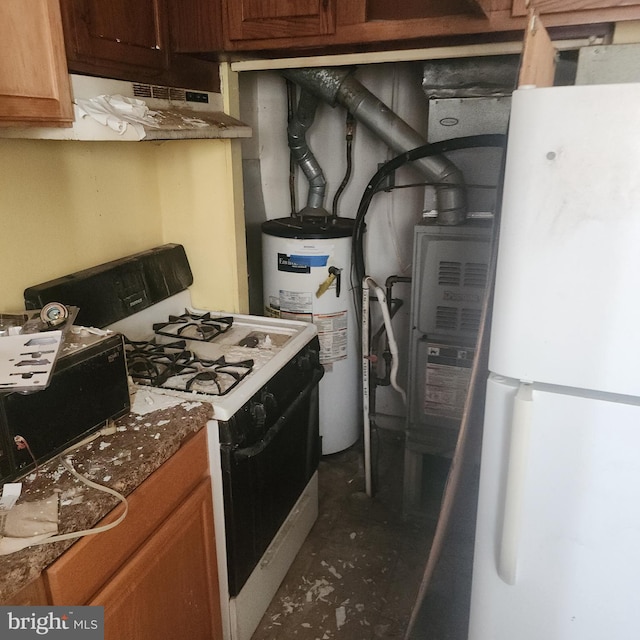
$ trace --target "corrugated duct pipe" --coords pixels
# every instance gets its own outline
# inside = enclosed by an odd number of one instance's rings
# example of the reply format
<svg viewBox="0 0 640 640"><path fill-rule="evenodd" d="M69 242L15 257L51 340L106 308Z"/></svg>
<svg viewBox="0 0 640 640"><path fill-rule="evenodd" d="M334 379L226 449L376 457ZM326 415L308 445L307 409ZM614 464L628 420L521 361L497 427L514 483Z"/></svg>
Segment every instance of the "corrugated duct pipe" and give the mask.
<svg viewBox="0 0 640 640"><path fill-rule="evenodd" d="M341 105L353 114L354 118L363 124L395 151L403 153L426 144L426 140L352 76L353 69L337 68L304 68L283 70L281 74L302 88L301 99L307 93L317 97L332 106ZM463 176L460 170L444 156L431 156L416 160L414 164L435 187L438 216L438 223L444 225L456 225L465 221L467 208Z"/></svg>

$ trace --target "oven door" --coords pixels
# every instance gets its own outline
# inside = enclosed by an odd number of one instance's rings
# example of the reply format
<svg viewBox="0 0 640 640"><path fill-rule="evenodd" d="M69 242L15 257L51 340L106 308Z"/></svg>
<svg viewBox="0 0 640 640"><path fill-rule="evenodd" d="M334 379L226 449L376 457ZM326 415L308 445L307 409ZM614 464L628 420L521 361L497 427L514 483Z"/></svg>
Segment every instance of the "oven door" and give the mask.
<svg viewBox="0 0 640 640"><path fill-rule="evenodd" d="M322 368L311 371L309 382L277 419L258 442L243 448L233 448L227 445L221 445L229 589L231 597L237 595L268 547L317 468L321 451L318 421L318 383L323 373Z"/></svg>

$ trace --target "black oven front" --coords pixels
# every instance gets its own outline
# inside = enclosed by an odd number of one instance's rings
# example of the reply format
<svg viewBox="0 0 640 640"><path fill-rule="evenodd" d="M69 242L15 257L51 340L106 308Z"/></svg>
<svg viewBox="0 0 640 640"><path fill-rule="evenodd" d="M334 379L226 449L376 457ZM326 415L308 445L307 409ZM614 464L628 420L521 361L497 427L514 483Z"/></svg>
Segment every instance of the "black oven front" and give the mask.
<svg viewBox="0 0 640 640"><path fill-rule="evenodd" d="M221 450L229 591L231 597L236 596L242 588L317 469L321 448L318 420L318 383L324 373L319 361L319 340L315 337L227 422L220 423Z"/></svg>

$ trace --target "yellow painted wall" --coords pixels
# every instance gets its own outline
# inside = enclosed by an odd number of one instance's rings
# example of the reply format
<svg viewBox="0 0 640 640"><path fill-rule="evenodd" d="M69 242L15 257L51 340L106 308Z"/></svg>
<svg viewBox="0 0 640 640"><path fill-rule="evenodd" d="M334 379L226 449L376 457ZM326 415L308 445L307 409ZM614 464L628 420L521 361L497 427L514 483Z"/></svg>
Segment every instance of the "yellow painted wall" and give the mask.
<svg viewBox="0 0 640 640"><path fill-rule="evenodd" d="M239 142L227 140L196 140L192 141L169 141L161 144L157 156L163 230L165 240L185 245L194 276L191 292L194 304L202 308L235 312L246 312L248 307L248 287L247 280L244 218L241 204L236 201L232 165L235 149Z"/></svg>
<svg viewBox="0 0 640 640"><path fill-rule="evenodd" d="M616 23L614 32L613 43L616 44L631 44L640 42L640 21L630 21L624 22Z"/></svg>
<svg viewBox="0 0 640 640"><path fill-rule="evenodd" d="M237 311L246 309L246 275L243 228L233 208L233 177L230 172L231 143L227 141L177 141L168 143L68 142L20 140L0 140L0 251L2 270L0 277L0 313L23 310L23 291L27 286L169 242L183 242L194 271L193 301L198 305ZM223 256L217 259L211 257L215 248L222 248Z"/></svg>

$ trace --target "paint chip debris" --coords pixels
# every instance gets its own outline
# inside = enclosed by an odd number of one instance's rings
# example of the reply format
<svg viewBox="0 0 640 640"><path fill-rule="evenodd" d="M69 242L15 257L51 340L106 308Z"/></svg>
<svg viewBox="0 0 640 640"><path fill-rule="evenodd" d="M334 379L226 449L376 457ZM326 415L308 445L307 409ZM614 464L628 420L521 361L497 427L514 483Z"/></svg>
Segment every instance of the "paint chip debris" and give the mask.
<svg viewBox="0 0 640 640"><path fill-rule="evenodd" d="M307 591L305 595L306 602L320 601L327 602L326 598L335 590L326 579L318 579Z"/></svg>
<svg viewBox="0 0 640 640"><path fill-rule="evenodd" d="M336 626L338 630L345 624L346 620L346 610L344 606L339 606L341 607L336 608L335 612L336 620Z"/></svg>
<svg viewBox="0 0 640 640"><path fill-rule="evenodd" d="M321 565L327 568L327 569L332 575L338 579L342 579L342 575L335 569L335 567L329 565L326 561L321 561Z"/></svg>

